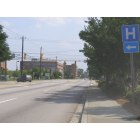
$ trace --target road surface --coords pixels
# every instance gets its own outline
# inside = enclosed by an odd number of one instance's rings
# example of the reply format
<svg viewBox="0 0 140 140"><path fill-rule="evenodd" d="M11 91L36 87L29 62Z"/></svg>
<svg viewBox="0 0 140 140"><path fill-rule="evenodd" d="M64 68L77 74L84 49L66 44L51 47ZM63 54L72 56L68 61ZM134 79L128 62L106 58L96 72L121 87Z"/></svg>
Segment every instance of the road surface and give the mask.
<svg viewBox="0 0 140 140"><path fill-rule="evenodd" d="M12 87L2 88L0 90L0 122L3 123L66 123L70 122L77 107L80 102L81 102L84 92L89 85L89 81L87 80L52 80L48 81L44 81L39 83L34 83L34 81L31 83L17 83L16 87Z"/></svg>

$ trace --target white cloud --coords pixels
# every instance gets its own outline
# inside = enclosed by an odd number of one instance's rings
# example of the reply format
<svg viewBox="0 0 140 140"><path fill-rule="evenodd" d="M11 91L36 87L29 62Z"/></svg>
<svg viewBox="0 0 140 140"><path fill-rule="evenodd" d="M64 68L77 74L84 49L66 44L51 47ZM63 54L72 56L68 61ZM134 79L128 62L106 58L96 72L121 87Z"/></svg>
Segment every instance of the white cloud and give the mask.
<svg viewBox="0 0 140 140"><path fill-rule="evenodd" d="M0 21L0 24L4 26L9 27L11 24L9 22L5 21Z"/></svg>
<svg viewBox="0 0 140 140"><path fill-rule="evenodd" d="M75 20L76 24L81 25L85 24L85 21L88 19L86 17L82 17L80 18L75 18Z"/></svg>
<svg viewBox="0 0 140 140"><path fill-rule="evenodd" d="M52 26L60 26L68 24L66 23L71 23L81 25L85 24L84 23L84 21L88 18L82 17L39 17L34 19L36 19L36 22L35 27L39 29L43 26L47 26L45 25Z"/></svg>
<svg viewBox="0 0 140 140"><path fill-rule="evenodd" d="M36 23L35 26L36 28L40 29L42 27L40 23Z"/></svg>
<svg viewBox="0 0 140 140"><path fill-rule="evenodd" d="M36 24L35 26L38 28L41 28L41 26L46 25L53 26L57 26L64 25L66 23L65 18L61 18L57 17L56 18L52 17L54 18L50 17L38 17L40 18L36 18L37 23Z"/></svg>

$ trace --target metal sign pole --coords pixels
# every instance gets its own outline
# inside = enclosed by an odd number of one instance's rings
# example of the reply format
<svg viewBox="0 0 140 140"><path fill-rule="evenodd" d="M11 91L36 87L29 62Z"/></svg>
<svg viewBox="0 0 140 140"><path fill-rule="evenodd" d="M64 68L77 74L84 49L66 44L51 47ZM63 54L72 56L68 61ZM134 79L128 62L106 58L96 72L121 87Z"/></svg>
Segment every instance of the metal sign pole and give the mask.
<svg viewBox="0 0 140 140"><path fill-rule="evenodd" d="M139 26L138 24L135 24L131 25L122 25L122 37L123 45L124 53L130 53L130 61L131 77L131 81L132 87L131 85L132 93L132 100L134 104L135 102L135 95L136 81L134 67L134 54L132 53L138 53L139 51Z"/></svg>
<svg viewBox="0 0 140 140"><path fill-rule="evenodd" d="M132 88L131 86L132 92L132 100L134 104L135 101L135 81L134 68L134 64L133 53L130 53L130 61L131 75L131 80Z"/></svg>

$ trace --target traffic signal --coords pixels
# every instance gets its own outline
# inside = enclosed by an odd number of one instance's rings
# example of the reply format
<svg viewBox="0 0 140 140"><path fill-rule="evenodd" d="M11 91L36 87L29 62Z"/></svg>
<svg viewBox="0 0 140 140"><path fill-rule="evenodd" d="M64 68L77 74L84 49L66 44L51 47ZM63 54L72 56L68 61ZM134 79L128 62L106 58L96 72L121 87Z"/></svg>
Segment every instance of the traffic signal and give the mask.
<svg viewBox="0 0 140 140"><path fill-rule="evenodd" d="M15 53L12 53L11 56L13 60L15 57Z"/></svg>
<svg viewBox="0 0 140 140"><path fill-rule="evenodd" d="M84 50L79 50L79 52L84 52Z"/></svg>

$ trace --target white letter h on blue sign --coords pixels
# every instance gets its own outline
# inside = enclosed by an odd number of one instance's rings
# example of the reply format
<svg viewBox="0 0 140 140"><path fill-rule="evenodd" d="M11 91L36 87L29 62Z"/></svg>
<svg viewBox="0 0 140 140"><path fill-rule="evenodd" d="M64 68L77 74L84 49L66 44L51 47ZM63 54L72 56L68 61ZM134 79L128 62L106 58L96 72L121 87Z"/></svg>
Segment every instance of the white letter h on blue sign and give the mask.
<svg viewBox="0 0 140 140"><path fill-rule="evenodd" d="M133 27L131 32L128 31L128 28L126 28L126 39L128 40L129 39L129 35L132 35L134 40L136 38L135 33L135 28Z"/></svg>

